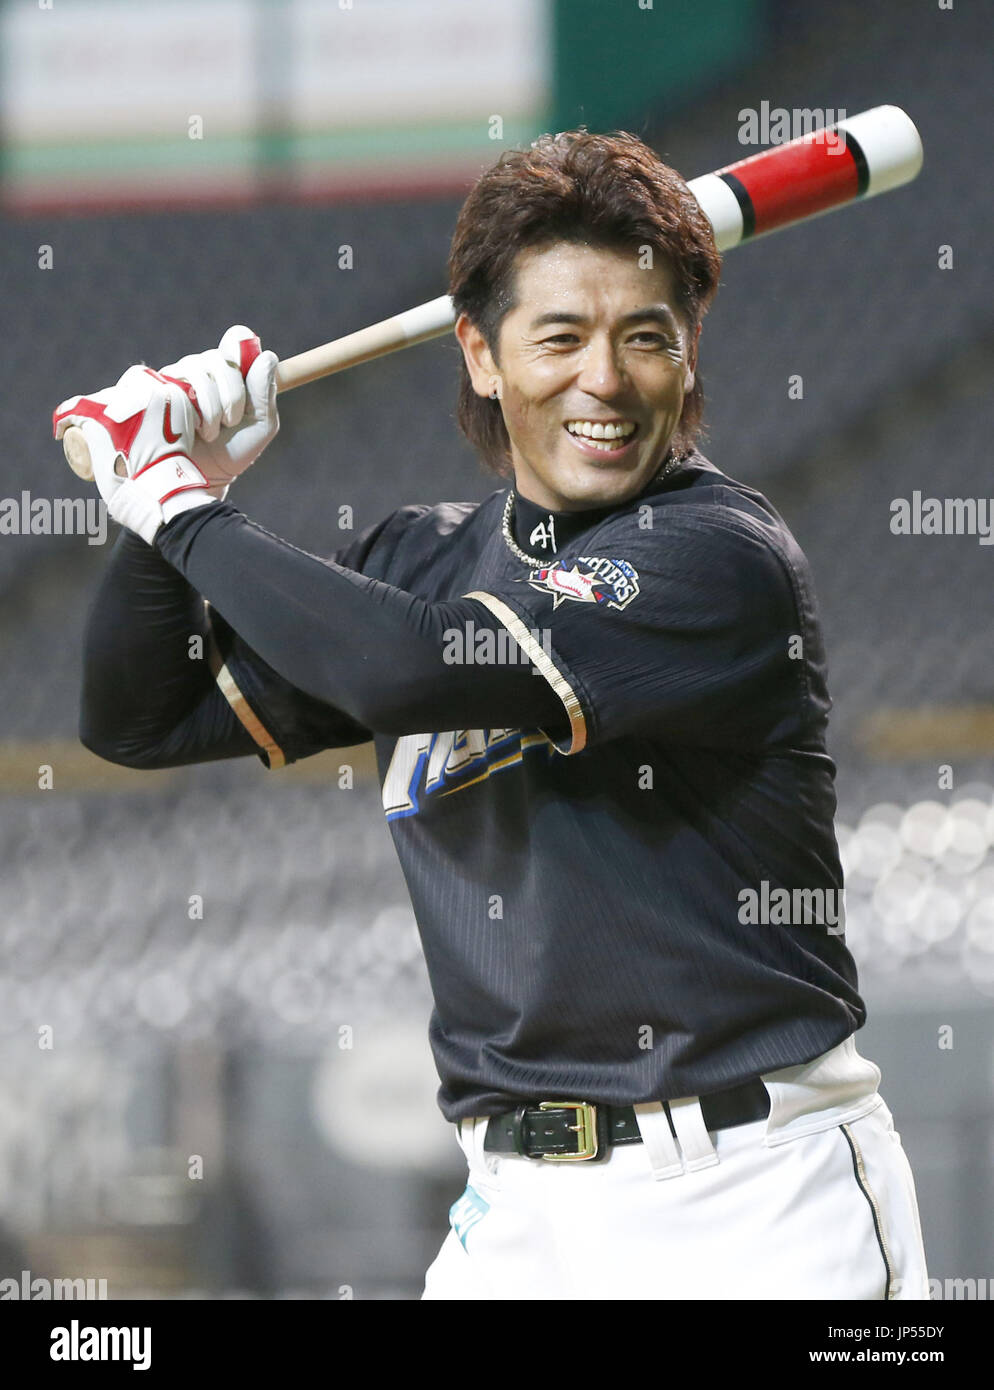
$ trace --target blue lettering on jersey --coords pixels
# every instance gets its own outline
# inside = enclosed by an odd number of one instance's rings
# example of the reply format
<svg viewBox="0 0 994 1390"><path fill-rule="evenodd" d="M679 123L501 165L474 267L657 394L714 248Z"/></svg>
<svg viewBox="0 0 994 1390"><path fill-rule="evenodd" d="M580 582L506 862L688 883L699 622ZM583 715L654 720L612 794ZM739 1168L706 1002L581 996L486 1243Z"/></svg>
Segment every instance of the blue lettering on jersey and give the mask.
<svg viewBox="0 0 994 1390"><path fill-rule="evenodd" d="M406 735L397 740L383 784L382 797L386 819L391 820L416 814L422 809L424 797L447 795L474 785L495 773L520 764L526 749L543 748L551 758L554 753L553 745L543 732L516 729L466 730Z"/></svg>
<svg viewBox="0 0 994 1390"><path fill-rule="evenodd" d="M490 1208L489 1203L469 1184L463 1193L450 1209L449 1215L450 1225L466 1249L466 1238L469 1231L482 1220Z"/></svg>

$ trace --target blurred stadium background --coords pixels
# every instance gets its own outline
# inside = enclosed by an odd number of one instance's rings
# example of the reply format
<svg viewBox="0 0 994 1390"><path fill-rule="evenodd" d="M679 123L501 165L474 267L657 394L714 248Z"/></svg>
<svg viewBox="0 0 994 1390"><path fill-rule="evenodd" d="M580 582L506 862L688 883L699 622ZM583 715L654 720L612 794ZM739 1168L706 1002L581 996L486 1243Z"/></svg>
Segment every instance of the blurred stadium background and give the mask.
<svg viewBox="0 0 994 1390"><path fill-rule="evenodd" d="M133 360L161 363L214 344L229 323L247 322L285 356L443 293L448 236L468 181L508 145L575 124L637 130L689 179L754 151L737 143L742 108L906 108L923 134L926 167L912 187L731 253L701 344L710 433L703 450L722 469L763 489L786 516L813 566L829 646L840 837L848 872L848 926L871 1017L857 1044L877 1064L916 1176L932 1277L991 1277L994 964L994 659L987 620L991 554L974 536L892 536L889 503L900 496L989 497L994 318L983 277L994 194L988 171L990 17L971 7L879 0L657 0L655 7L588 0L507 0L497 7L422 0L355 0L354 4L220 0L135 6L116 0L0 6L4 340L2 486L5 499L86 497L49 436L52 406L74 391L108 384ZM342 750L269 775L253 760L146 775L103 765L76 742L81 628L106 552L81 535L1 534L0 809L0 1276L104 1277L112 1296L416 1298L464 1179L462 1158L436 1107L426 1028L430 999L413 917L379 806L369 749ZM494 489L454 428L455 343L445 339L301 390L284 402L280 440L237 490L244 510L299 545L327 554L344 543L338 508L349 505L358 530L405 502L480 499ZM409 1116L403 1143L383 1128L385 1105ZM354 788L338 787L342 764L354 766Z"/></svg>

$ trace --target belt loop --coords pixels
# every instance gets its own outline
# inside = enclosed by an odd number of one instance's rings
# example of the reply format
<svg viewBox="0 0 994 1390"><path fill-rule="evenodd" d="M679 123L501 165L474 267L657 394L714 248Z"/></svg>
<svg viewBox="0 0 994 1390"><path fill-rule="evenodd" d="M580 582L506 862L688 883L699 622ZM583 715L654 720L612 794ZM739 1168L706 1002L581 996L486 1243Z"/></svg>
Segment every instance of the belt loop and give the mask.
<svg viewBox="0 0 994 1390"><path fill-rule="evenodd" d="M485 1153L485 1139L489 1120L488 1116L475 1116L472 1122L471 1146L478 1167L487 1168L490 1156Z"/></svg>
<svg viewBox="0 0 994 1390"><path fill-rule="evenodd" d="M719 1159L705 1124L699 1098L691 1097L669 1101L669 1110L678 1139L687 1172L718 1165Z"/></svg>
<svg viewBox="0 0 994 1390"><path fill-rule="evenodd" d="M456 1128L456 1137L460 1148L463 1152L464 1156L468 1159L469 1155L468 1150L467 1125L471 1125L472 1121L464 1117L457 1121Z"/></svg>
<svg viewBox="0 0 994 1390"><path fill-rule="evenodd" d="M653 1178L659 1180L677 1176L683 1173L684 1169L663 1103L657 1101L633 1105L638 1125L649 1160Z"/></svg>
<svg viewBox="0 0 994 1390"><path fill-rule="evenodd" d="M483 1141L486 1123L485 1119L481 1130L480 1117L463 1117L458 1123L457 1132L457 1139L470 1166L483 1162Z"/></svg>

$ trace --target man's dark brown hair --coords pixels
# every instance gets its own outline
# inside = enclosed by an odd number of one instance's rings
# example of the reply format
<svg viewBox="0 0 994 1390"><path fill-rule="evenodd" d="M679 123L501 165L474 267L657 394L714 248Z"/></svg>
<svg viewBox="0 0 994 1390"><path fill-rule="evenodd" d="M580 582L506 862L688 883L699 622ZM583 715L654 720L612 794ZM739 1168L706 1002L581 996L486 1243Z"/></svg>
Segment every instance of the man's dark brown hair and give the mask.
<svg viewBox="0 0 994 1390"><path fill-rule="evenodd" d="M457 314L465 312L483 334L496 362L500 323L514 305L513 265L519 251L563 241L587 243L609 249L641 251L646 246L671 265L683 315L694 334L718 288L721 264L710 224L682 177L633 134L594 135L582 128L538 138L527 150L508 151L476 181L459 213L449 255L449 289ZM456 420L489 467L502 476L511 476L510 444L498 400L477 396L463 362ZM680 458L691 450L702 428L703 393L699 376L686 398L671 445Z"/></svg>

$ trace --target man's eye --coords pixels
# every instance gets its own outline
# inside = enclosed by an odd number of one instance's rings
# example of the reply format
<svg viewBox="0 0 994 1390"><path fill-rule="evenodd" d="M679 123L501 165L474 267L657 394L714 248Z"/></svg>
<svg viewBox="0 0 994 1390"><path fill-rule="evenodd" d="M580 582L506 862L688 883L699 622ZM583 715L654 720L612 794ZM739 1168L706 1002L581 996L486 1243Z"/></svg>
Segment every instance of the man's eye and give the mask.
<svg viewBox="0 0 994 1390"><path fill-rule="evenodd" d="M670 340L663 334L647 330L633 335L633 340L648 340L656 344L668 345Z"/></svg>
<svg viewBox="0 0 994 1390"><path fill-rule="evenodd" d="M578 340L576 334L561 334L546 338L543 342L547 344L564 343L574 343Z"/></svg>

